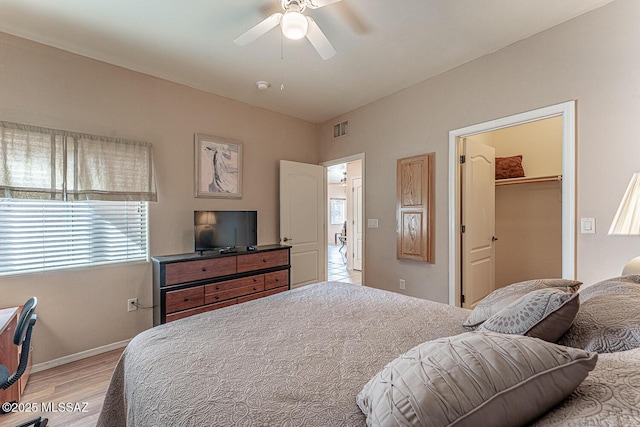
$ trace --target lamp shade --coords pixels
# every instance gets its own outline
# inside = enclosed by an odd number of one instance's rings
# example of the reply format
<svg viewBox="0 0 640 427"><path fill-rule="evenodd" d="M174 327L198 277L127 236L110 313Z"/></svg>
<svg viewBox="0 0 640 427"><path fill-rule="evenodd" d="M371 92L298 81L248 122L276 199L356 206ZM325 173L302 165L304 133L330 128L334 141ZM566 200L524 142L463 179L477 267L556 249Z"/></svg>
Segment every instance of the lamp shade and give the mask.
<svg viewBox="0 0 640 427"><path fill-rule="evenodd" d="M217 223L216 213L211 211L199 211L201 212L196 212L195 221L195 225L201 226L204 225L213 225Z"/></svg>
<svg viewBox="0 0 640 427"><path fill-rule="evenodd" d="M640 173L635 173L632 178L629 184L612 223L608 235L640 235Z"/></svg>
<svg viewBox="0 0 640 427"><path fill-rule="evenodd" d="M293 40L297 40L301 39L306 35L308 28L308 22L305 16L300 13L296 11L287 11L282 18L281 23L281 29L283 34L289 39Z"/></svg>

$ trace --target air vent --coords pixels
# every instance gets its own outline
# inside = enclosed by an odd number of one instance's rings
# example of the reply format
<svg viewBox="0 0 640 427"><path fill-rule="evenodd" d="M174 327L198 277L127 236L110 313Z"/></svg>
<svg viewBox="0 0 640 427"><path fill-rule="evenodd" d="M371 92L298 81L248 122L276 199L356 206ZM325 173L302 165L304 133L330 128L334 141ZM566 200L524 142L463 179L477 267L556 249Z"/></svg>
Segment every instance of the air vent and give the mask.
<svg viewBox="0 0 640 427"><path fill-rule="evenodd" d="M343 136L348 135L348 121L344 121L333 126L333 139L338 138Z"/></svg>

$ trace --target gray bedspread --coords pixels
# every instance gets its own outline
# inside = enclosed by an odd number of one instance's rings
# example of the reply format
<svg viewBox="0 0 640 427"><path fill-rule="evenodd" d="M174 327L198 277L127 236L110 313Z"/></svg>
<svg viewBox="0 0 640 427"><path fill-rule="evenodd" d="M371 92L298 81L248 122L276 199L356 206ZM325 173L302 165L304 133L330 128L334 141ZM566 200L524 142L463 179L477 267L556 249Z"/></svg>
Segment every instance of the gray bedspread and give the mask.
<svg viewBox="0 0 640 427"><path fill-rule="evenodd" d="M113 375L97 426L136 426L365 426L365 418L356 404L356 396L367 382L386 364L419 343L433 339L465 332L462 323L469 314L468 310L361 286L332 282L313 285L159 326L143 332L133 339L124 352ZM633 350L623 355L602 355L596 368L574 395L540 421L536 425L640 425L640 415L636 409L640 404L640 352Z"/></svg>
<svg viewBox="0 0 640 427"><path fill-rule="evenodd" d="M596 367L575 391L552 411L532 425L537 427L586 426L629 427L640 426L640 348L616 353L599 354Z"/></svg>
<svg viewBox="0 0 640 427"><path fill-rule="evenodd" d="M313 285L159 326L141 333L130 342L115 370L98 424L102 426L350 426L365 424L365 417L357 406L355 397L370 378L397 356L423 341L465 332L461 322L469 315L467 310L356 285L328 282Z"/></svg>

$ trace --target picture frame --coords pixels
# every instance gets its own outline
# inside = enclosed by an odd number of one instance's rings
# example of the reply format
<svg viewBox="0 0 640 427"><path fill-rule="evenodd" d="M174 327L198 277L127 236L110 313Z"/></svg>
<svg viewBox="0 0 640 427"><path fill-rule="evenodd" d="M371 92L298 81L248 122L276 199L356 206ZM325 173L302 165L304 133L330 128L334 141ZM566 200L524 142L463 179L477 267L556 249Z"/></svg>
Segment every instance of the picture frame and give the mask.
<svg viewBox="0 0 640 427"><path fill-rule="evenodd" d="M194 181L195 191L195 197L206 198L242 198L242 160L243 144L237 141L214 136L196 133L194 137L195 167Z"/></svg>
<svg viewBox="0 0 640 427"><path fill-rule="evenodd" d="M346 199L336 198L330 198L330 221L332 225L343 224L346 219Z"/></svg>

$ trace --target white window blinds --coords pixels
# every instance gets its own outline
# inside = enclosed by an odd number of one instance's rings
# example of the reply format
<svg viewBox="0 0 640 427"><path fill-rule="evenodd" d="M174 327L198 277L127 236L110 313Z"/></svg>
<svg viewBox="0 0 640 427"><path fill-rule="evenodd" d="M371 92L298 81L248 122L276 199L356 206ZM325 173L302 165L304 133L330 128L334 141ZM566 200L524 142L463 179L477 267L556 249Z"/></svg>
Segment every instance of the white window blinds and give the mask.
<svg viewBox="0 0 640 427"><path fill-rule="evenodd" d="M37 127L0 121L0 197L60 200L105 200L128 201L157 201L157 196L153 163L153 148L149 143L112 138Z"/></svg>
<svg viewBox="0 0 640 427"><path fill-rule="evenodd" d="M50 201L5 199L0 201L0 275L5 275L128 261L147 260L147 203L124 201L119 202L91 201Z"/></svg>

